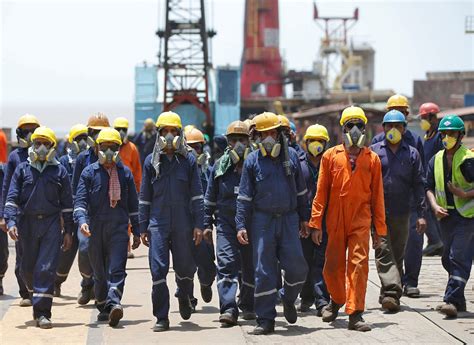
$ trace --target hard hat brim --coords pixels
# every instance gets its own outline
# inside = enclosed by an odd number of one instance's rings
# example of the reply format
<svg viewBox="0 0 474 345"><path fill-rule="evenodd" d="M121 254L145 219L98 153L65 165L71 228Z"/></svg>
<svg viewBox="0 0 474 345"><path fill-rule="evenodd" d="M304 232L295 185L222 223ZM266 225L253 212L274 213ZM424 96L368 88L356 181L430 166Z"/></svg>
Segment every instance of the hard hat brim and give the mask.
<svg viewBox="0 0 474 345"><path fill-rule="evenodd" d="M262 132L278 128L282 126L282 124L280 123L266 128L264 129L260 129L260 130L257 128L256 127L257 132Z"/></svg>

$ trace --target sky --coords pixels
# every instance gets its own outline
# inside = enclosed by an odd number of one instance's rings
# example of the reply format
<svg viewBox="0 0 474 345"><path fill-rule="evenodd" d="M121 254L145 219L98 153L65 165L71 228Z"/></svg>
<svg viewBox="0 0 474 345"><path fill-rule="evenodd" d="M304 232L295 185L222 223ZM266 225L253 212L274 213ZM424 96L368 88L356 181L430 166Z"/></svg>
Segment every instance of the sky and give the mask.
<svg viewBox="0 0 474 345"><path fill-rule="evenodd" d="M86 122L89 113L100 110L112 116L124 116L133 120L134 82L134 66L145 60L152 64L157 62L158 39L154 33L164 21L158 10L165 0L107 0L15 1L1 0L0 75L1 79L0 100L1 108L0 127L15 126L18 116L26 112L37 114L48 125L66 128L78 121ZM371 1L317 0L320 15L327 16L337 15L350 16L355 7L359 7L360 19L351 32L354 42L368 42L376 49L375 87L379 89L391 89L411 96L413 80L424 79L427 71L447 71L474 70L474 34L464 34L465 16L474 16L474 1L427 1L423 0ZM313 0L280 0L280 48L288 69L310 70L317 57L322 32L313 21ZM245 0L207 0L209 23L217 32L212 44L212 58L215 66L228 65L239 66L242 52L244 9Z"/></svg>

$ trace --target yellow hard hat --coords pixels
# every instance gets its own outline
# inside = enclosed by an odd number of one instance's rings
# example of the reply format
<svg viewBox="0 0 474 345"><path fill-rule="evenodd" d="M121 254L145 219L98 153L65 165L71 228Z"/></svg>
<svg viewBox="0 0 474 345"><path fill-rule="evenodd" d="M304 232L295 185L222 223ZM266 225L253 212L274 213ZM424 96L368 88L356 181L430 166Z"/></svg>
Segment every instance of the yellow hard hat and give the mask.
<svg viewBox="0 0 474 345"><path fill-rule="evenodd" d="M286 116L282 115L277 115L279 120L280 120L281 126L289 128L291 128L289 119Z"/></svg>
<svg viewBox="0 0 474 345"><path fill-rule="evenodd" d="M389 98L387 102L386 107L388 109L395 107L409 107L408 99L404 96L399 94L395 94Z"/></svg>
<svg viewBox="0 0 474 345"><path fill-rule="evenodd" d="M106 142L112 142L121 145L122 143L121 137L119 132L113 128L105 128L100 131L96 141L97 145Z"/></svg>
<svg viewBox="0 0 474 345"><path fill-rule="evenodd" d="M340 120L340 124L341 126L349 120L354 119L359 119L361 120L366 124L368 120L362 108L354 106L351 106L344 109Z"/></svg>
<svg viewBox="0 0 474 345"><path fill-rule="evenodd" d="M186 141L188 144L199 143L205 143L205 139L203 133L198 129L193 127L184 132L186 140Z"/></svg>
<svg viewBox="0 0 474 345"><path fill-rule="evenodd" d="M35 124L38 126L40 126L40 124L36 116L30 114L26 114L20 117L18 122L17 127L20 128L24 125L31 124Z"/></svg>
<svg viewBox="0 0 474 345"><path fill-rule="evenodd" d="M119 117L115 119L113 125L114 128L129 128L129 120L124 117Z"/></svg>
<svg viewBox="0 0 474 345"><path fill-rule="evenodd" d="M96 130L100 130L111 126L108 119L106 115L102 113L98 113L90 116L88 120L87 127Z"/></svg>
<svg viewBox="0 0 474 345"><path fill-rule="evenodd" d="M82 124L75 124L70 130L68 138L68 142L71 143L74 141L77 136L85 134L87 135L88 133L88 127Z"/></svg>
<svg viewBox="0 0 474 345"><path fill-rule="evenodd" d="M264 112L264 113L257 115L254 119L257 131L265 131L277 128L281 126L280 120L276 114L269 112Z"/></svg>
<svg viewBox="0 0 474 345"><path fill-rule="evenodd" d="M330 140L327 129L324 126L317 124L308 127L304 136L304 141L312 139L313 140L323 139L327 142Z"/></svg>
<svg viewBox="0 0 474 345"><path fill-rule="evenodd" d="M37 128L34 132L31 137L32 142L36 139L45 139L53 143L53 147L57 145L57 140L55 134L53 130L47 127L43 126Z"/></svg>
<svg viewBox="0 0 474 345"><path fill-rule="evenodd" d="M228 127L227 126L226 136L233 135L240 135L249 136L249 129L246 123L241 121L232 121L234 122L230 123Z"/></svg>
<svg viewBox="0 0 474 345"><path fill-rule="evenodd" d="M180 116L177 114L171 111L167 111L160 114L157 120L156 125L158 128L167 127L165 126L180 128L178 129L182 129L182 125Z"/></svg>

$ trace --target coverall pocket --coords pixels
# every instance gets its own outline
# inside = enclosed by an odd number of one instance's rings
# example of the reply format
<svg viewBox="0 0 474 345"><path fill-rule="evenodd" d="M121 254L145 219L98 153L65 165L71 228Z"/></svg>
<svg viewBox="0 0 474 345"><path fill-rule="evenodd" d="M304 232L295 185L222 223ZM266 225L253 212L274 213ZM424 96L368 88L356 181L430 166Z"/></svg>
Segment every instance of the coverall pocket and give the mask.
<svg viewBox="0 0 474 345"><path fill-rule="evenodd" d="M45 195L47 200L54 203L57 203L60 198L60 191L62 187L62 185L58 177L48 176L46 180L46 186Z"/></svg>

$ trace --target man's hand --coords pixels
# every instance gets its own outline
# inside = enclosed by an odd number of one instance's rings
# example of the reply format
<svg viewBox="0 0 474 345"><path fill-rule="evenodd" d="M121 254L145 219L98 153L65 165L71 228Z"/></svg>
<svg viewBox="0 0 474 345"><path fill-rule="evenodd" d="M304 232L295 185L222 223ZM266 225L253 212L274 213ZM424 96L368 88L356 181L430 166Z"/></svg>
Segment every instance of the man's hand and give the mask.
<svg viewBox="0 0 474 345"><path fill-rule="evenodd" d="M308 226L308 222L304 221L303 221L301 222L300 223L300 227L299 234L301 238L308 238L310 234L310 232Z"/></svg>
<svg viewBox="0 0 474 345"><path fill-rule="evenodd" d="M456 187L450 180L447 184L449 191L454 195L460 198L466 198L466 193L462 188Z"/></svg>
<svg viewBox="0 0 474 345"><path fill-rule="evenodd" d="M0 218L0 230L6 233L8 233L8 231L5 220L4 218Z"/></svg>
<svg viewBox="0 0 474 345"><path fill-rule="evenodd" d="M441 219L449 215L448 211L442 207L438 205L437 204L434 208L433 206L433 211L436 217L436 218Z"/></svg>
<svg viewBox="0 0 474 345"><path fill-rule="evenodd" d="M141 241L146 247L149 247L149 235L146 231L146 233L143 233L140 235Z"/></svg>
<svg viewBox="0 0 474 345"><path fill-rule="evenodd" d="M69 233L65 233L63 239L62 248L63 252L69 251L72 245L72 235Z"/></svg>
<svg viewBox="0 0 474 345"><path fill-rule="evenodd" d="M374 231L372 235L373 245L373 249L378 249L381 245L381 237Z"/></svg>
<svg viewBox="0 0 474 345"><path fill-rule="evenodd" d="M240 244L244 245L248 245L249 243L247 231L246 229L240 229L237 234L237 238Z"/></svg>
<svg viewBox="0 0 474 345"><path fill-rule="evenodd" d="M418 218L416 224L416 229L417 233L421 235L425 233L427 227L427 223L425 219L423 218Z"/></svg>
<svg viewBox="0 0 474 345"><path fill-rule="evenodd" d="M91 233L89 227L87 223L85 223L81 225L80 230L82 234L86 237L90 237L91 235Z"/></svg>
<svg viewBox="0 0 474 345"><path fill-rule="evenodd" d="M322 242L322 230L321 230L314 228L312 232L311 233L311 238L314 243L319 246Z"/></svg>
<svg viewBox="0 0 474 345"><path fill-rule="evenodd" d="M16 226L12 226L12 227L8 229L8 233L10 237L12 240L17 241L18 239L18 230Z"/></svg>
<svg viewBox="0 0 474 345"><path fill-rule="evenodd" d="M133 235L133 239L132 248L133 250L137 249L140 245L140 236Z"/></svg>
<svg viewBox="0 0 474 345"><path fill-rule="evenodd" d="M198 228L194 228L193 233L193 240L195 244L195 246L197 246L201 243L203 234L202 230Z"/></svg>
<svg viewBox="0 0 474 345"><path fill-rule="evenodd" d="M212 229L205 229L203 233L203 237L204 239L207 243L212 244L213 242L212 233Z"/></svg>

